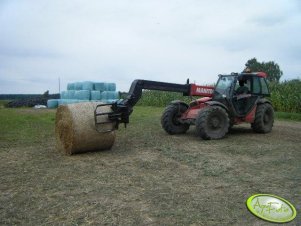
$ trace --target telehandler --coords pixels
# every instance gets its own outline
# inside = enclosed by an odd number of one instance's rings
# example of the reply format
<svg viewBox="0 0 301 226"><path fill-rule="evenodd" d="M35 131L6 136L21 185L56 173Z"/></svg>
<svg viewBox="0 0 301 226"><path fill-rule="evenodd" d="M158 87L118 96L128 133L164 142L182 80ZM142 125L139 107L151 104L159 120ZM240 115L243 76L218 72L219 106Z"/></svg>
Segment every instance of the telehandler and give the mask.
<svg viewBox="0 0 301 226"><path fill-rule="evenodd" d="M197 133L201 138L206 140L213 139L220 139L224 137L232 126L245 122L250 123L253 130L258 133L267 133L272 130L274 119L274 112L272 104L266 97L270 96L268 85L266 80L267 75L262 72L243 73L233 73L226 75L220 75L215 87L211 86L202 86L194 84L190 84L188 79L186 84L178 84L144 80L134 80L131 86L127 97L112 104L98 104L94 112L95 126L99 132L107 132L117 129L120 123L129 124L129 117L133 111L133 108L141 97L143 89L152 90L157 90L183 93L184 96L196 96L203 97L192 101L188 104L178 100L173 101L167 106L162 115L161 120L161 124L164 130L169 134L180 134L184 133L189 129L190 125L195 125ZM102 126L107 123L114 125L111 130L102 130ZM109 117L106 123L97 119L105 116ZM109 106L111 110L105 112L102 110L104 106Z"/></svg>

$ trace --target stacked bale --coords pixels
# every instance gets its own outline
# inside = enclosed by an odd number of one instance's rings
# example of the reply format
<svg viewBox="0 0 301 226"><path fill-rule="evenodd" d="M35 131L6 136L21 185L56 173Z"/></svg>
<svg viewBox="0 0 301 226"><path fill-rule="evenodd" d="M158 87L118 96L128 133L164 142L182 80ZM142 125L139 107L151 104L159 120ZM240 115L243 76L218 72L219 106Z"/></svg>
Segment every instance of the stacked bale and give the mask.
<svg viewBox="0 0 301 226"><path fill-rule="evenodd" d="M92 91L91 92L91 100L100 100L101 98L101 92L96 90Z"/></svg>
<svg viewBox="0 0 301 226"><path fill-rule="evenodd" d="M56 99L51 99L47 100L47 107L50 108L57 108L58 106L58 100Z"/></svg>
<svg viewBox="0 0 301 226"><path fill-rule="evenodd" d="M67 90L75 90L75 83L68 83L67 86Z"/></svg>
<svg viewBox="0 0 301 226"><path fill-rule="evenodd" d="M87 81L82 83L83 84L82 88L83 86L83 90L90 90L90 91L94 90L94 83L90 81Z"/></svg>
<svg viewBox="0 0 301 226"><path fill-rule="evenodd" d="M84 102L86 103L81 103L65 105L62 105L58 107L56 115L55 130L57 145L58 148L68 154L80 153L84 152L101 150L110 149L114 143L115 139L115 135L114 131L110 132L104 132L100 133L96 131L95 127L94 116L94 111L99 102ZM108 123L104 124L101 124L103 132L104 131L112 130L114 126L113 123ZM109 122L108 116L99 116L98 121L105 122ZM110 108L108 106L104 106L99 110L106 112L110 111Z"/></svg>
<svg viewBox="0 0 301 226"><path fill-rule="evenodd" d="M57 100L57 104L59 105L75 103L93 101L100 101L106 103L111 103L117 101L119 98L119 94L116 90L116 84L114 83L109 83L99 82L95 83L90 81L87 81L83 82L67 83L67 90L60 93L60 98L62 99ZM54 108L56 102L50 101L48 106L50 108Z"/></svg>

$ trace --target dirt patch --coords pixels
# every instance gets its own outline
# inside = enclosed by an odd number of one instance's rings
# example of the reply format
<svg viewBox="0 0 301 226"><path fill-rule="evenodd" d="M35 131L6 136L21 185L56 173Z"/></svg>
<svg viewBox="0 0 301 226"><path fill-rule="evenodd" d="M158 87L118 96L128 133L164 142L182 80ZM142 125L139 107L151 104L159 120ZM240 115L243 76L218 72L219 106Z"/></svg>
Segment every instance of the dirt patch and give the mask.
<svg viewBox="0 0 301 226"><path fill-rule="evenodd" d="M253 133L249 125L236 126L223 140L207 141L199 139L193 127L184 135L171 136L165 133L160 125L160 112L154 112L150 115L141 117L136 110L127 129L121 128L117 133L116 142L111 151L107 151L67 156L56 150L54 134L41 142L30 146L16 145L12 147L1 147L0 156L0 175L1 179L0 192L0 224L51 225L63 224L100 225L215 225L273 225L255 217L247 210L245 202L248 197L257 193L270 193L286 198L294 204L298 212L297 219L285 225L301 225L301 196L300 192L301 176L301 123L294 122L276 121L272 133L262 135Z"/></svg>

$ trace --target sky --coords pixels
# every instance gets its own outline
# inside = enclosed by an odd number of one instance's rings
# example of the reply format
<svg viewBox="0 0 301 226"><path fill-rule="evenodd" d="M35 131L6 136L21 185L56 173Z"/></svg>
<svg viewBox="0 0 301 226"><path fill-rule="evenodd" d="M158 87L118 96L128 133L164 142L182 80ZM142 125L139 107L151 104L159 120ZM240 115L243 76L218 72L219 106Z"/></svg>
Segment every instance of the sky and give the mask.
<svg viewBox="0 0 301 226"><path fill-rule="evenodd" d="M35 94L44 93L47 89L51 93L58 93L60 84L60 90L66 90L67 83L80 81L115 82L119 91L128 91L132 81L136 79L143 79L184 84L187 78L198 84L213 84L220 74L242 71L246 62L255 56L259 62L275 61L283 72L282 81L301 77L301 1L297 0L194 0L0 0L0 94Z"/></svg>

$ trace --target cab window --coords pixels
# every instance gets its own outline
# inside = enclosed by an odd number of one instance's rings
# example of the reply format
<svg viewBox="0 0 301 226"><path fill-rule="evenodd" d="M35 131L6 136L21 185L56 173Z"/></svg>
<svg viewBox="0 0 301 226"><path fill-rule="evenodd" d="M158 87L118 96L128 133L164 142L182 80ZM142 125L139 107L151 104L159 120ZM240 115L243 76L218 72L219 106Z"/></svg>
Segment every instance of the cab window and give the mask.
<svg viewBox="0 0 301 226"><path fill-rule="evenodd" d="M258 77L254 77L253 82L253 93L256 94L260 94L261 92L261 85L260 81Z"/></svg>
<svg viewBox="0 0 301 226"><path fill-rule="evenodd" d="M260 78L260 81L262 89L262 94L267 95L269 94L269 90L266 82L264 78Z"/></svg>

